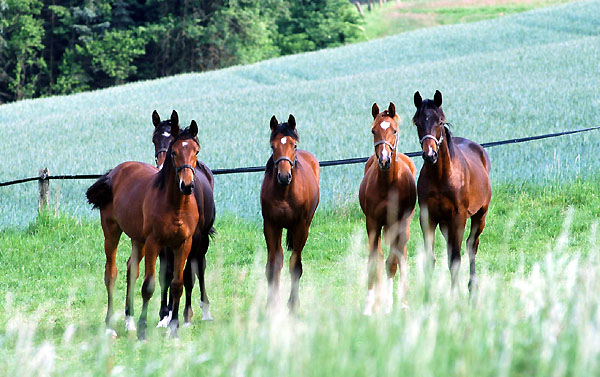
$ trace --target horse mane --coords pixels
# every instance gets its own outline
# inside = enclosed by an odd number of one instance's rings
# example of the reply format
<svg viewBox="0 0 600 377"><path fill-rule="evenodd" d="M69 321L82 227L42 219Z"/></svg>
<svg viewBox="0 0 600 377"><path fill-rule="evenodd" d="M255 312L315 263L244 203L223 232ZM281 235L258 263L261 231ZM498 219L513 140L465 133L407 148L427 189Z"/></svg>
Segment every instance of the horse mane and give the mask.
<svg viewBox="0 0 600 377"><path fill-rule="evenodd" d="M435 105L434 101L430 99L426 99L422 101L422 106L418 109L413 117L413 124L416 124L416 120L423 111L427 109L435 111L439 110L441 117L445 120L446 118L442 108ZM450 131L449 127L445 127L445 138L447 142L450 156L452 159L454 156L454 145L452 132Z"/></svg>
<svg viewBox="0 0 600 377"><path fill-rule="evenodd" d="M172 150L172 146L176 141L181 140L185 140L190 139L194 141L199 145L198 137L192 135L188 127L182 130L173 140L170 144L167 151L165 160L162 168L156 175L156 177L153 183L153 187L157 187L161 190L164 190L166 186L168 178L174 170L173 161L171 155Z"/></svg>

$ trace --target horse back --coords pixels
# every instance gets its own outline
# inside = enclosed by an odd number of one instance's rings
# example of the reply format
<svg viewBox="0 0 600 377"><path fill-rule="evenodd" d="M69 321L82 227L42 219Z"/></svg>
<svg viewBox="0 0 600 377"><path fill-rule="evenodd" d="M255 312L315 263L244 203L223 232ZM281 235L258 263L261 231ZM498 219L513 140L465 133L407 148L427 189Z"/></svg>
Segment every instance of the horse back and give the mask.
<svg viewBox="0 0 600 377"><path fill-rule="evenodd" d="M307 151L303 150L297 150L297 158L300 162L300 166L304 167L305 166L309 166L313 173L317 183L317 185L319 181L320 175L320 166L318 161L314 155ZM318 189L318 184L316 188Z"/></svg>
<svg viewBox="0 0 600 377"><path fill-rule="evenodd" d="M488 154L482 146L470 140L456 137L455 144L460 151L466 163L466 169L468 172L469 184L466 188L469 193L470 203L468 213L476 213L481 207L487 207L491 198L491 186L489 178L489 173L491 169L491 164Z"/></svg>

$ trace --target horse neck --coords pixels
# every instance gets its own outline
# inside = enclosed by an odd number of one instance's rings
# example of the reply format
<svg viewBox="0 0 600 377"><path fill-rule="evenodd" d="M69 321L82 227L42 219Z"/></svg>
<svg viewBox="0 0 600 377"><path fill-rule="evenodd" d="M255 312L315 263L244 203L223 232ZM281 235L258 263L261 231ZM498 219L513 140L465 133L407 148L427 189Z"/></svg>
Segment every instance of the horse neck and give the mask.
<svg viewBox="0 0 600 377"><path fill-rule="evenodd" d="M194 196L194 192L190 195L185 195L180 191L174 171L172 170L167 178L167 183L165 186L165 191L166 203L169 203L172 207L177 208L182 208L189 204L192 196Z"/></svg>
<svg viewBox="0 0 600 377"><path fill-rule="evenodd" d="M450 154L450 147L447 141L447 138L445 138L440 145L438 153L438 160L436 164L430 167L435 174L433 175L441 181L446 181L450 175L452 170L452 158Z"/></svg>
<svg viewBox="0 0 600 377"><path fill-rule="evenodd" d="M391 162L390 169L386 170L382 170L378 165L376 165L377 173L377 180L378 186L383 187L387 187L392 185L398 177L399 161L397 161L397 156L395 150L391 157Z"/></svg>

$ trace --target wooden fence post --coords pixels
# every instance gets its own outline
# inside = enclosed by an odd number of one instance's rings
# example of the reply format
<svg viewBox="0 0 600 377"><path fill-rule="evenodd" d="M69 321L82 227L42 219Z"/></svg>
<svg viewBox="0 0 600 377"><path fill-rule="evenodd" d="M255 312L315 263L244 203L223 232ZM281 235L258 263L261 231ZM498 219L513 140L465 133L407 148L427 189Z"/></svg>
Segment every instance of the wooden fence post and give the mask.
<svg viewBox="0 0 600 377"><path fill-rule="evenodd" d="M39 170L39 182L38 180L39 187L38 210L41 214L48 204L49 190L49 182L48 175L49 177L49 172L48 168L44 168L46 169Z"/></svg>

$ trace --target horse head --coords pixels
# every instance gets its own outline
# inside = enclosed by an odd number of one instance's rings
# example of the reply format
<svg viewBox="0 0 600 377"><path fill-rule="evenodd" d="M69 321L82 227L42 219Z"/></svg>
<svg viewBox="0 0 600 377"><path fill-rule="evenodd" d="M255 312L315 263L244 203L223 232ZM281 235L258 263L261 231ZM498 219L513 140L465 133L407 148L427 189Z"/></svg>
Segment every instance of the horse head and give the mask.
<svg viewBox="0 0 600 377"><path fill-rule="evenodd" d="M446 134L447 126L445 115L441 107L442 103L442 95L440 91L436 90L433 100L429 99L423 100L419 92L415 92L414 97L414 103L417 109L413 118L413 123L417 128L418 134L422 148L422 157L426 163L435 164L438 159L440 146L444 140Z"/></svg>
<svg viewBox="0 0 600 377"><path fill-rule="evenodd" d="M395 106L391 101L388 108L381 113L378 106L375 102L372 107L372 114L374 119L371 130L374 140L375 154L377 157L380 169L387 170L391 168L392 156L396 152L398 132L398 124L396 119L400 119L395 110Z"/></svg>
<svg viewBox="0 0 600 377"><path fill-rule="evenodd" d="M296 151L299 138L296 129L296 122L294 116L290 114L287 122L279 124L275 116L272 117L270 122L271 134L270 141L272 152L272 156L273 162L277 171L277 180L280 185L286 186L291 184L292 180L292 171L296 163Z"/></svg>
<svg viewBox="0 0 600 377"><path fill-rule="evenodd" d="M185 195L189 195L193 192L194 182L194 173L197 163L197 157L200 147L197 138L198 127L196 123L193 119L189 127L179 132L179 127L172 128L172 134L174 139L168 149L165 164L172 163L172 168L174 169L179 189Z"/></svg>
<svg viewBox="0 0 600 377"><path fill-rule="evenodd" d="M179 123L177 111L173 110L170 118L161 122L160 116L155 109L152 114L152 121L155 127L152 138L155 149L155 157L156 165L159 170L163 167L167 151L169 146L174 139L172 130L175 126L179 130Z"/></svg>

